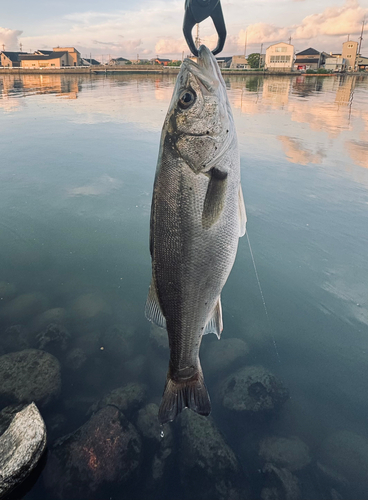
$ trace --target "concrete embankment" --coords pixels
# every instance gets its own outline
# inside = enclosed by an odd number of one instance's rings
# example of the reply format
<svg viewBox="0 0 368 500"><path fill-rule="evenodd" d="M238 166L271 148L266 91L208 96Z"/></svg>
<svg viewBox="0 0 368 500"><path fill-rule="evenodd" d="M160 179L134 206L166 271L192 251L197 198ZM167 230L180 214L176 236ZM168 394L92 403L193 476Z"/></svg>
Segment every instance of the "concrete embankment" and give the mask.
<svg viewBox="0 0 368 500"><path fill-rule="evenodd" d="M108 66L77 67L55 68L10 68L0 67L0 74L24 75L55 74L86 74L91 75L132 74L178 74L180 67L153 65L127 65L118 67ZM240 76L254 75L263 76L296 76L303 75L308 77L313 76L324 77L328 77L341 75L341 73L334 73L320 74L316 73L308 74L295 71L291 72L261 71L221 69L223 75ZM354 73L345 73L345 75L352 76L368 76L368 72L358 72Z"/></svg>

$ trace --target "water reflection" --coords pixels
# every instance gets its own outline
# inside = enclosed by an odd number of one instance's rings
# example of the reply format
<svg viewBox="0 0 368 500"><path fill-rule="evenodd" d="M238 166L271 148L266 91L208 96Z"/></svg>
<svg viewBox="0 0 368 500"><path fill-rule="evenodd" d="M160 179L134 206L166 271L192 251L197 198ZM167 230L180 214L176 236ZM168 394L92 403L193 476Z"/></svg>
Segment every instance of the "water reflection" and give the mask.
<svg viewBox="0 0 368 500"><path fill-rule="evenodd" d="M248 229L269 318L266 317L248 246L241 240L235 265L223 296L225 328L221 341L207 335L203 342L203 363L213 401L213 416L204 423L191 419L164 430L164 439L155 425L167 364L167 338L149 327L143 313L151 271L148 244L151 193L160 134L175 80L172 76L57 76L47 80L31 75L12 77L0 74L1 167L0 172L0 355L9 355L8 364L21 371L15 351L31 347L30 357L44 348L60 362L62 391L41 413L48 425L49 453L42 478L25 497L30 500L63 498L120 498L124 489L131 499L258 498L367 499L368 442L367 433L368 406L366 393L368 338L367 239L368 173L367 166L368 80L360 77L225 77L239 137L243 186L249 219ZM256 402L271 384L275 403L285 399L284 385L292 396L268 418L246 418L225 406L221 395L230 393L235 404L256 374L263 381L252 385L250 403ZM133 460L126 461L126 447L121 442L136 444ZM88 489L100 483L102 489L82 496L78 489L82 483ZM1 394L9 378L0 362ZM19 386L23 395L31 382L22 377ZM119 484L126 473L132 482ZM141 451L134 429L142 436ZM73 435L56 445L57 438ZM103 438L111 431L110 443ZM275 355L275 341L281 364Z"/></svg>

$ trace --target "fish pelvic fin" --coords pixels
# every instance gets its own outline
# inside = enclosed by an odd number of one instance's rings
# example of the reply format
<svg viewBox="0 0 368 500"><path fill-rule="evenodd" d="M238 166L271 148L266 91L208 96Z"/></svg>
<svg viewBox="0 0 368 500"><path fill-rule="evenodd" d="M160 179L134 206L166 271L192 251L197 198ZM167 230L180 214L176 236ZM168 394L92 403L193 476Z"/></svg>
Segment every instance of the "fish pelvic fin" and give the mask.
<svg viewBox="0 0 368 500"><path fill-rule="evenodd" d="M183 409L188 408L201 415L208 416L211 411L211 405L209 395L205 385L201 367L199 365L199 369L191 379L174 380L170 375L170 371L168 374L164 391L158 415L159 423L163 424L174 420Z"/></svg>

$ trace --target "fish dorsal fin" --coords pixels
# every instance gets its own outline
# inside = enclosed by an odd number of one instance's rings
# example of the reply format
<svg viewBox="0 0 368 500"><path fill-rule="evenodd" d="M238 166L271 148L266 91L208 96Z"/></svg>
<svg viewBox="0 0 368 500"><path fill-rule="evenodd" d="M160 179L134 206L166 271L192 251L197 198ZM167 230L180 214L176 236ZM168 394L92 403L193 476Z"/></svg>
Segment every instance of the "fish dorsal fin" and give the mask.
<svg viewBox="0 0 368 500"><path fill-rule="evenodd" d="M247 219L246 212L243 195L241 185L239 185L238 200L239 223L239 237L245 236L244 235L246 231L246 225Z"/></svg>
<svg viewBox="0 0 368 500"><path fill-rule="evenodd" d="M215 333L217 336L219 340L223 329L222 312L221 301L220 296L218 300L218 301L213 311L213 313L205 328L204 329L204 333L202 334Z"/></svg>
<svg viewBox="0 0 368 500"><path fill-rule="evenodd" d="M154 323L158 326L162 328L166 328L166 320L161 310L159 303L155 285L152 279L150 286L145 308L145 315L148 320Z"/></svg>

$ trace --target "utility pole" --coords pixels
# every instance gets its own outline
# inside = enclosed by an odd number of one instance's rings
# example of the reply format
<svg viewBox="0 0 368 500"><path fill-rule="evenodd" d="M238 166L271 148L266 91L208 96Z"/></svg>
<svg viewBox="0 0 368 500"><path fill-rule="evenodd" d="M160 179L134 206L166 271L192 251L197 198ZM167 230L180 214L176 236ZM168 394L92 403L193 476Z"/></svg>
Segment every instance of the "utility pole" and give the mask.
<svg viewBox="0 0 368 500"><path fill-rule="evenodd" d="M263 43L261 43L260 53L259 60L259 69L261 66L261 60L263 45Z"/></svg>
<svg viewBox="0 0 368 500"><path fill-rule="evenodd" d="M22 47L23 47L21 42L20 45L20 52L22 52Z"/></svg>
<svg viewBox="0 0 368 500"><path fill-rule="evenodd" d="M195 45L197 49L200 47L201 43L199 35L199 23L197 23L196 26L196 32Z"/></svg>
<svg viewBox="0 0 368 500"><path fill-rule="evenodd" d="M5 51L5 44L2 44L3 51Z"/></svg>
<svg viewBox="0 0 368 500"><path fill-rule="evenodd" d="M90 63L92 66L92 61L91 54L90 52Z"/></svg>
<svg viewBox="0 0 368 500"><path fill-rule="evenodd" d="M289 43L291 46L291 41L292 39L290 35L289 39Z"/></svg>
<svg viewBox="0 0 368 500"><path fill-rule="evenodd" d="M246 53L247 39L247 31L245 31L245 36L244 51L244 57L246 57Z"/></svg>
<svg viewBox="0 0 368 500"><path fill-rule="evenodd" d="M365 19L363 19L362 23L362 27L361 34L359 38L359 44L358 55L360 55L362 42L363 38L364 28L365 23Z"/></svg>

